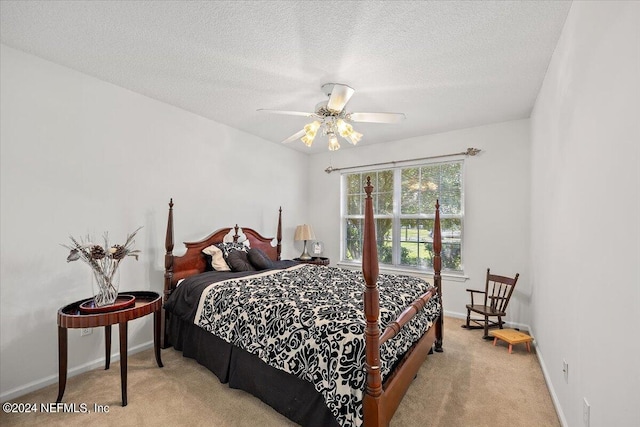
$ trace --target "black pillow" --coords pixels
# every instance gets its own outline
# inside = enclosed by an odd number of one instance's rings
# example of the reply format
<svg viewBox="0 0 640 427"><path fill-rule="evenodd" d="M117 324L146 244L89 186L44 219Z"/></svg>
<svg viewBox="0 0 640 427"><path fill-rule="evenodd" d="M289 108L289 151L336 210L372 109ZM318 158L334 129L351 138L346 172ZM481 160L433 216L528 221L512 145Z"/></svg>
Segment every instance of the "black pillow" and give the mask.
<svg viewBox="0 0 640 427"><path fill-rule="evenodd" d="M244 243L232 242L223 242L214 245L219 248L222 252L224 260L227 261L228 255L234 251L242 251L246 253L248 251L248 247Z"/></svg>
<svg viewBox="0 0 640 427"><path fill-rule="evenodd" d="M204 254L202 254L205 259L205 272L211 271L215 271L212 266L212 257L213 256L202 253Z"/></svg>
<svg viewBox="0 0 640 427"><path fill-rule="evenodd" d="M247 258L252 265L256 270L263 270L273 268L273 262L264 252L257 248L253 248L248 250Z"/></svg>
<svg viewBox="0 0 640 427"><path fill-rule="evenodd" d="M229 266L233 272L251 271L255 271L255 269L248 259L248 253L241 250L233 250L228 254L226 261Z"/></svg>

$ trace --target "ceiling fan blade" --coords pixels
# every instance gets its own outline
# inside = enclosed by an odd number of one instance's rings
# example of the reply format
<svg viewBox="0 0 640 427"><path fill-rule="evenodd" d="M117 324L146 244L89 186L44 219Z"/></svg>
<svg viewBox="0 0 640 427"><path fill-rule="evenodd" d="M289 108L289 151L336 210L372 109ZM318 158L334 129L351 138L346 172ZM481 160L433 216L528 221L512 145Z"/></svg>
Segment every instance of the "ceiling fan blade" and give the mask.
<svg viewBox="0 0 640 427"><path fill-rule="evenodd" d="M355 90L349 86L341 84L333 84L333 88L331 89L331 93L327 104L327 108L331 111L338 112L342 111L352 96L354 94Z"/></svg>
<svg viewBox="0 0 640 427"><path fill-rule="evenodd" d="M292 142L300 138L305 135L305 130L303 129L292 135L288 138L282 141L281 143L284 144Z"/></svg>
<svg viewBox="0 0 640 427"><path fill-rule="evenodd" d="M358 113L354 112L347 115L348 120L355 122L385 123L398 123L406 118L405 114L401 113Z"/></svg>
<svg viewBox="0 0 640 427"><path fill-rule="evenodd" d="M257 111L265 112L270 113L276 114L291 115L309 117L314 117L315 113L302 112L296 111L277 110L265 109L258 109Z"/></svg>

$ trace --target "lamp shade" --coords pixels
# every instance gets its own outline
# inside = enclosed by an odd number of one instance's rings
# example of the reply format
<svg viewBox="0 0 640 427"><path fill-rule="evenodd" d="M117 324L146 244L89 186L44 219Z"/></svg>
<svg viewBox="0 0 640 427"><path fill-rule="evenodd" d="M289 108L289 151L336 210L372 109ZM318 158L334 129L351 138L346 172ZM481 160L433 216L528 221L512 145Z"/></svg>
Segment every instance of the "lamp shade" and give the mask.
<svg viewBox="0 0 640 427"><path fill-rule="evenodd" d="M306 224L304 224L296 227L294 238L294 240L299 241L313 240L315 239L315 235L310 225Z"/></svg>

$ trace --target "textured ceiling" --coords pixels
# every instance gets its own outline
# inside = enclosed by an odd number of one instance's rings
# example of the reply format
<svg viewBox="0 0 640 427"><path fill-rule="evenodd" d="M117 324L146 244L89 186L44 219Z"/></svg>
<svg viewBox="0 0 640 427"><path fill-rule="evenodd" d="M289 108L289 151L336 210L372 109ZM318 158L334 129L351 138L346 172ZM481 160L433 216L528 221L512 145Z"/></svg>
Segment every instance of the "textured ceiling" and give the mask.
<svg viewBox="0 0 640 427"><path fill-rule="evenodd" d="M0 2L0 35L2 43L277 143L301 129L310 120L304 117L271 115L255 111L260 108L313 112L315 104L326 99L319 87L328 81L348 84L357 91L345 109L360 112L405 112L407 119L399 124L354 124L354 128L365 135L359 145L379 143L479 125L529 117L571 3L564 1L353 1L347 2L311 1L4 1ZM310 150L299 141L289 144L291 148L311 153L327 150L326 138L319 136ZM343 150L351 145L341 140Z"/></svg>

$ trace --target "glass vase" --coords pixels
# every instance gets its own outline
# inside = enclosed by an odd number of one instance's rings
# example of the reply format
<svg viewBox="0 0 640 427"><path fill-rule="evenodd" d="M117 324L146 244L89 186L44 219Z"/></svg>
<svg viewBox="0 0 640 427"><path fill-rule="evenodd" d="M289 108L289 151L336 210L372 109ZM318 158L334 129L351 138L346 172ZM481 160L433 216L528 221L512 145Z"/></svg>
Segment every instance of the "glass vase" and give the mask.
<svg viewBox="0 0 640 427"><path fill-rule="evenodd" d="M119 271L114 271L111 275L106 275L100 272L93 270L93 281L94 305L96 307L101 307L111 305L116 301L118 295L119 285Z"/></svg>

